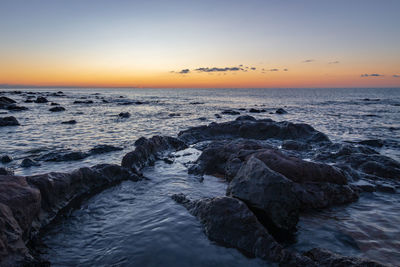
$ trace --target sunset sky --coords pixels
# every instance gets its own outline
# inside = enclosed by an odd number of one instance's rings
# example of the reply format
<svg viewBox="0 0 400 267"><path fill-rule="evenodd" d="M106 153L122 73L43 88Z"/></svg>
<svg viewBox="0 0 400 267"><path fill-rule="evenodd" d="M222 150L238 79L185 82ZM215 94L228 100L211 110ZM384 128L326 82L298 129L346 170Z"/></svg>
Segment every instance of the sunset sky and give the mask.
<svg viewBox="0 0 400 267"><path fill-rule="evenodd" d="M129 87L334 87L400 87L400 0L351 0L337 1L261 0L165 1L111 1L59 0L39 1L0 0L0 84L40 86Z"/></svg>

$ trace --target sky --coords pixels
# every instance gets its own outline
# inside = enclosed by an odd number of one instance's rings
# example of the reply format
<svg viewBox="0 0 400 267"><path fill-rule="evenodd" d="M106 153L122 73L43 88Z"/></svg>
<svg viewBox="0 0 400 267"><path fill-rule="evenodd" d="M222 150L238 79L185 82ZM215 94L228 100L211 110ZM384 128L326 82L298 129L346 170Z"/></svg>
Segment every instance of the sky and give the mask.
<svg viewBox="0 0 400 267"><path fill-rule="evenodd" d="M195 88L233 88L330 87L400 87L400 1L396 0L256 0L171 1L75 0L64 1L56 0L0 0L0 85L7 86L23 85L38 86Z"/></svg>

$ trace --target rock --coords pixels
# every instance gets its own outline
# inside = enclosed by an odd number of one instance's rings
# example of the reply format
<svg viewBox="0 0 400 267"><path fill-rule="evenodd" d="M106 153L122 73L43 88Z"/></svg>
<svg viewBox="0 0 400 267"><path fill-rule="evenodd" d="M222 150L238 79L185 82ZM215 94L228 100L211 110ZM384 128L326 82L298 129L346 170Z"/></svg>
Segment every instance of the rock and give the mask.
<svg viewBox="0 0 400 267"><path fill-rule="evenodd" d="M60 104L53 102L52 101L51 106L56 106L60 105Z"/></svg>
<svg viewBox="0 0 400 267"><path fill-rule="evenodd" d="M240 168L237 174L230 183L227 190L227 195L240 199L246 203L258 216L263 218L262 223L267 226L272 226L281 230L293 232L298 222L300 206L293 190L293 184L289 179L267 167L263 162L256 158L252 157Z"/></svg>
<svg viewBox="0 0 400 267"><path fill-rule="evenodd" d="M191 102L188 104L195 105L200 105L205 103L203 102Z"/></svg>
<svg viewBox="0 0 400 267"><path fill-rule="evenodd" d="M1 162L5 164L6 163L8 163L14 160L13 159L12 157L8 155L5 155L1 157L0 160Z"/></svg>
<svg viewBox="0 0 400 267"><path fill-rule="evenodd" d="M120 112L118 116L122 118L128 118L132 115L128 112L121 112L121 114Z"/></svg>
<svg viewBox="0 0 400 267"><path fill-rule="evenodd" d="M9 117L0 117L0 127L5 126L16 126L20 125L16 118L12 116L7 116Z"/></svg>
<svg viewBox="0 0 400 267"><path fill-rule="evenodd" d="M251 113L262 113L267 111L264 109L256 109L252 108L248 111Z"/></svg>
<svg viewBox="0 0 400 267"><path fill-rule="evenodd" d="M179 113L171 113L167 116L172 117L179 117L182 115Z"/></svg>
<svg viewBox="0 0 400 267"><path fill-rule="evenodd" d="M239 117L240 119L233 121L221 123L212 123L206 126L193 127L179 133L178 136L186 142L193 143L209 140L215 140L241 138L264 140L270 138L284 140L296 140L304 142L312 142L316 143L323 142L330 142L328 137L324 134L316 130L308 124L296 124L288 122L276 122L270 119L255 120L247 119L243 119L243 117Z"/></svg>
<svg viewBox="0 0 400 267"><path fill-rule="evenodd" d="M0 168L0 175L13 175L14 173L13 171L7 168L1 167Z"/></svg>
<svg viewBox="0 0 400 267"><path fill-rule="evenodd" d="M243 116L238 116L235 121L255 121L257 120L253 117L248 115L241 115Z"/></svg>
<svg viewBox="0 0 400 267"><path fill-rule="evenodd" d="M214 114L214 116L218 119L223 118L218 114Z"/></svg>
<svg viewBox="0 0 400 267"><path fill-rule="evenodd" d="M60 122L63 124L75 124L78 122L75 120L68 120L70 121L66 121Z"/></svg>
<svg viewBox="0 0 400 267"><path fill-rule="evenodd" d="M208 119L205 117L199 117L198 120L202 121L206 121Z"/></svg>
<svg viewBox="0 0 400 267"><path fill-rule="evenodd" d="M15 104L10 104L12 105L8 105L6 108L7 110L14 111L19 111L28 110L28 108L22 106L18 106Z"/></svg>
<svg viewBox="0 0 400 267"><path fill-rule="evenodd" d="M47 103L48 101L45 97L39 96L39 98L38 96L34 102L37 103Z"/></svg>
<svg viewBox="0 0 400 267"><path fill-rule="evenodd" d="M35 159L38 161L52 161L56 162L71 161L80 160L88 157L90 154L85 152L77 151L70 152L70 151L65 152L62 151L58 152L51 152L43 155Z"/></svg>
<svg viewBox="0 0 400 267"><path fill-rule="evenodd" d="M369 140L365 140L358 142L359 144L366 145L374 147L378 147L379 148L383 146L384 144L384 143L382 140L378 139L371 139Z"/></svg>
<svg viewBox="0 0 400 267"><path fill-rule="evenodd" d="M51 173L32 176L0 176L0 266L45 266L37 263L42 260L33 257L26 245L29 241L31 237L37 236L40 230L51 222L56 217L62 215L75 205L80 203L83 198L94 194L106 188L116 184L124 180L131 180L136 181L140 179L138 176L119 166L115 165L102 164L89 168L82 168L69 173Z"/></svg>
<svg viewBox="0 0 400 267"><path fill-rule="evenodd" d="M288 112L282 108L280 108L276 110L275 113L278 114L287 114Z"/></svg>
<svg viewBox="0 0 400 267"><path fill-rule="evenodd" d="M116 147L111 145L97 145L88 152L91 154L99 154L106 153L110 152L123 150L124 149L120 147Z"/></svg>
<svg viewBox="0 0 400 267"><path fill-rule="evenodd" d="M222 114L229 115L239 115L240 113L240 112L232 110L224 110L220 113Z"/></svg>
<svg viewBox="0 0 400 267"><path fill-rule="evenodd" d="M37 162L29 158L25 158L25 160L24 158L20 166L24 168L26 168L34 166L39 166L41 165Z"/></svg>
<svg viewBox="0 0 400 267"><path fill-rule="evenodd" d="M319 248L315 248L304 253L304 255L309 258L318 263L318 266L336 266L363 267L384 267L385 265L371 260L363 259L354 257L344 256L336 254L324 249Z"/></svg>
<svg viewBox="0 0 400 267"><path fill-rule="evenodd" d="M237 199L229 197L221 197L201 199L196 201L191 201L182 194L172 195L172 199L186 207L191 214L199 219L204 228L205 233L209 239L223 246L235 248L249 256L263 259L269 262L280 263L284 266L317 266L308 258L286 250L278 243L274 239L243 202Z"/></svg>
<svg viewBox="0 0 400 267"><path fill-rule="evenodd" d="M8 106L16 103L16 101L10 98L4 96L0 96L0 109L4 109L8 107Z"/></svg>
<svg viewBox="0 0 400 267"><path fill-rule="evenodd" d="M92 104L95 103L91 100L81 101L82 100L77 100L72 103L74 104Z"/></svg>
<svg viewBox="0 0 400 267"><path fill-rule="evenodd" d="M158 159L158 154L165 152L169 150L181 150L187 148L187 145L181 140L176 138L165 136L154 136L149 139L144 138L140 138L135 142L136 148L134 151L130 152L123 157L121 165L126 168L138 172L145 166L153 164L156 159Z"/></svg>
<svg viewBox="0 0 400 267"><path fill-rule="evenodd" d="M290 140L284 140L282 144L282 148L288 150L295 150L300 151L309 150L313 147L311 145L300 141Z"/></svg>
<svg viewBox="0 0 400 267"><path fill-rule="evenodd" d="M55 106L57 107L50 108L49 111L54 112L59 112L67 110L65 108L60 106Z"/></svg>

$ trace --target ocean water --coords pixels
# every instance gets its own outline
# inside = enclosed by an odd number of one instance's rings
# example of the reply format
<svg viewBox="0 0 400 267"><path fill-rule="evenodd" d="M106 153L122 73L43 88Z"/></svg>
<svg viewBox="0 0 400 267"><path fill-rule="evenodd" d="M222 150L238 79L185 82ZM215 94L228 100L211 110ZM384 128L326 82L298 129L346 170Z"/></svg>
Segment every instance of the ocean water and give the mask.
<svg viewBox="0 0 400 267"><path fill-rule="evenodd" d="M400 161L400 89L196 89L66 89L53 88L49 89L19 89L24 92L64 92L64 97L46 96L49 101L59 103L67 111L54 113L49 111L50 104L22 103L27 97L23 94L11 94L10 90L2 90L2 95L10 97L30 110L15 112L0 110L1 116L11 115L17 118L21 126L0 128L0 153L12 156L15 160L5 166L14 170L16 174L28 175L52 171L67 171L84 166L90 166L100 163L120 163L123 155L134 149L133 143L141 136L149 137L156 134L176 136L178 132L189 127L232 120L237 116L221 114L224 109L233 109L258 118L269 118L280 121L304 122L325 133L334 141L357 141L376 138L384 140L385 146L379 149L380 153ZM188 174L184 163L195 159L201 153L193 148L181 152L172 166L159 161L154 167L146 168L144 173L148 180L137 182L126 182L109 189L86 201L66 219L52 226L44 238L46 257L56 266L133 266L258 266L266 264L256 259L249 259L234 249L221 247L209 241L202 231L201 225L182 207L170 200L171 194L184 192L194 199L202 197L224 195L226 184L216 177L208 176L202 181ZM320 213L304 215L300 222L297 243L292 246L300 251L315 247L324 247L343 254L366 257L394 264L400 264L400 224L399 207L400 199L399 194L372 193L362 196L358 202L347 206L336 207ZM59 162L40 162L41 166L25 168L19 166L22 159L27 157L34 158L50 152L63 151L87 151L99 144L106 144L122 147L122 151L93 155L79 161ZM72 104L76 100L93 100L94 104ZM266 109L264 113L249 113L249 108ZM130 112L131 118L118 118L119 112ZM273 113L278 108L283 108L289 113L282 115ZM74 126L60 123L71 119L78 121ZM128 104L139 100L141 104ZM220 114L222 118L216 118L214 114Z"/></svg>

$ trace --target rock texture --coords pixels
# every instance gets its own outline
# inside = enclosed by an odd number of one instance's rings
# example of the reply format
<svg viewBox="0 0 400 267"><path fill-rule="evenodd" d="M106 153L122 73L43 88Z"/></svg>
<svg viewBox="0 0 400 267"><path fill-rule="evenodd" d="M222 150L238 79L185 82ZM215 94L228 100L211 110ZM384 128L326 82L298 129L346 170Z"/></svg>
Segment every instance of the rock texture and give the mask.
<svg viewBox="0 0 400 267"><path fill-rule="evenodd" d="M15 117L11 116L7 116L9 117L1 117L0 120L0 127L5 126L16 126L20 125L18 121Z"/></svg>

